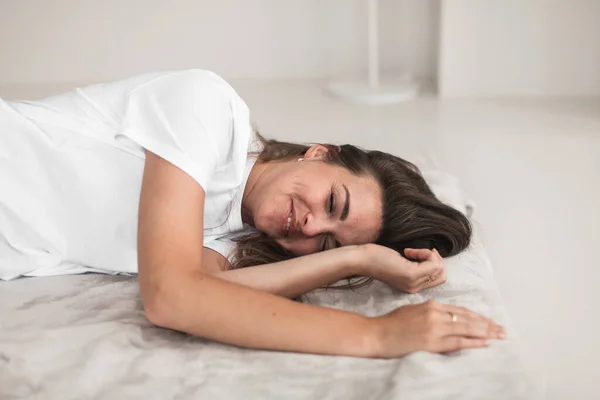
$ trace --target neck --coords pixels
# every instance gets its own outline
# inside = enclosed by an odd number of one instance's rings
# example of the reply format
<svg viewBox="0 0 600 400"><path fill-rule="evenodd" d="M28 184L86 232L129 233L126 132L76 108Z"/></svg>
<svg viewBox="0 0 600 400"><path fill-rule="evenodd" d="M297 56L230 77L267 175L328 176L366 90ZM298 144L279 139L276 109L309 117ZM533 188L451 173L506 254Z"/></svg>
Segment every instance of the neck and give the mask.
<svg viewBox="0 0 600 400"><path fill-rule="evenodd" d="M268 168L268 163L257 159L250 172L244 191L242 198L242 221L253 226L254 226L253 210L255 209L255 197L253 194L255 188L260 185L262 181L261 178Z"/></svg>

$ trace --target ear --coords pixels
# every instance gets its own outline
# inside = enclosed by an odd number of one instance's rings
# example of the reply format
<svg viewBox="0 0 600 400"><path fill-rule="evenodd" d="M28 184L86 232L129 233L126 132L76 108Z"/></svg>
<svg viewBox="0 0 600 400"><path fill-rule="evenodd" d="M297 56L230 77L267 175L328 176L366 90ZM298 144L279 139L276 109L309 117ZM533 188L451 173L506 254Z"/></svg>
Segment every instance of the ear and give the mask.
<svg viewBox="0 0 600 400"><path fill-rule="evenodd" d="M316 144L312 146L306 151L306 152L304 156L305 159L311 159L315 160L322 159L328 158L327 157L329 153L329 149L325 146L320 144Z"/></svg>

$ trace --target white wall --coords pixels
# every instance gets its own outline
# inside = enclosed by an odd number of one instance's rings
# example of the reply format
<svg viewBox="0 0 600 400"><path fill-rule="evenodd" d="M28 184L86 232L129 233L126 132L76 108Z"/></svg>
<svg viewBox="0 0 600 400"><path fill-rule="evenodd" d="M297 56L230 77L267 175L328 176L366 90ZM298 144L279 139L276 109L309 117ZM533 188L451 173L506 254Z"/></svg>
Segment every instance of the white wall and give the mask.
<svg viewBox="0 0 600 400"><path fill-rule="evenodd" d="M443 0L441 10L439 77L438 82L440 95L448 97L511 95L583 95L587 96L600 95L600 0Z"/></svg>
<svg viewBox="0 0 600 400"><path fill-rule="evenodd" d="M194 67L212 69L231 80L252 79L327 78L363 74L366 67L366 0L59 0L0 0L0 94L42 87L69 88L74 84L110 80L147 71ZM435 81L438 75L440 94L446 97L528 95L600 95L600 0L443 0L440 13L440 0L380 0L382 69L394 72L403 70Z"/></svg>
<svg viewBox="0 0 600 400"><path fill-rule="evenodd" d="M357 73L366 67L366 2L361 0L151 0L0 0L0 85L28 84L108 80L147 71L194 67L211 69L230 79L324 78ZM431 77L436 73L437 33L439 0L382 0L380 5L381 15L382 65L386 69L403 68L420 76Z"/></svg>

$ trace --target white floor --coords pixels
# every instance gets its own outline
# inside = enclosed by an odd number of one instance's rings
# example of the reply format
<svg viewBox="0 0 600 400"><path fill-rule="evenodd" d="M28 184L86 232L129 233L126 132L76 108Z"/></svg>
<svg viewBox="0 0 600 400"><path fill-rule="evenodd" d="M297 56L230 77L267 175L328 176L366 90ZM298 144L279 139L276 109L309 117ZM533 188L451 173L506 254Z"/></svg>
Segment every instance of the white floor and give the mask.
<svg viewBox="0 0 600 400"><path fill-rule="evenodd" d="M396 107L372 108L345 104L324 96L319 84L312 82L287 82L235 85L249 104L256 124L264 135L292 141L349 143L385 150L412 160L425 153L438 160L440 166L459 177L466 191L477 205L475 216L483 232L485 243L495 268L498 284L522 341L530 363L546 383L548 399L600 399L599 363L600 357L600 291L600 263L598 253L600 243L600 99L576 100L463 100L441 101L429 96ZM57 88L0 88L0 97L33 97L54 92Z"/></svg>

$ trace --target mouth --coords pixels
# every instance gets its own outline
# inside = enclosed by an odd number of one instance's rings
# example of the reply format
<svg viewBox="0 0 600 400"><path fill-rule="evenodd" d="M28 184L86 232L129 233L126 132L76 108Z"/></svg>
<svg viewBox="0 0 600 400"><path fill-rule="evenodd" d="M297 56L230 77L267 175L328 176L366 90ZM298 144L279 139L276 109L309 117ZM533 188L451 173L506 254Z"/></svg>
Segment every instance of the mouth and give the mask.
<svg viewBox="0 0 600 400"><path fill-rule="evenodd" d="M282 237L286 237L292 234L296 231L296 223L294 210L293 203L293 199L290 204L289 214L285 215L284 216L283 221Z"/></svg>

